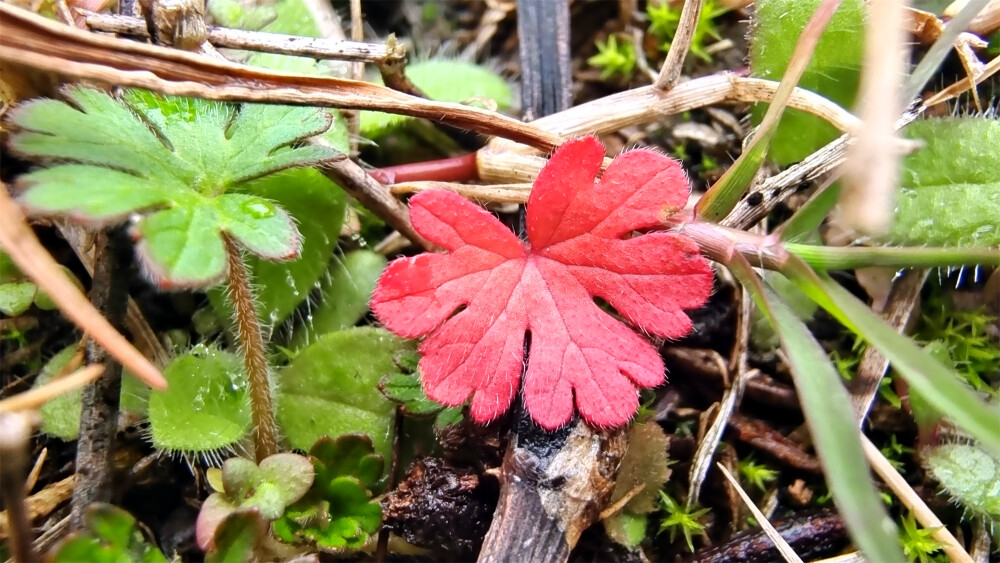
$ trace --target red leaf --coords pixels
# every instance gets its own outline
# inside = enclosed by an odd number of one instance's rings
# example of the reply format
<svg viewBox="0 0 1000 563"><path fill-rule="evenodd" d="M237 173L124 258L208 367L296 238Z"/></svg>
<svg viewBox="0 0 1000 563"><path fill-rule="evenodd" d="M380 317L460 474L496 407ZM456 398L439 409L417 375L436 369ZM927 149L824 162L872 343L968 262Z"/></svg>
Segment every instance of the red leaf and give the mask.
<svg viewBox="0 0 1000 563"><path fill-rule="evenodd" d="M683 208L691 191L681 167L673 160L650 150L633 150L616 157L596 185L605 150L598 139L587 137L565 143L556 151L536 180L527 207L527 233L531 244L525 244L490 213L453 192L425 191L410 199L410 215L416 231L448 252L401 258L389 264L373 293L372 310L388 329L406 338L422 337L420 370L428 397L454 407L471 397L471 417L483 423L502 415L512 403L524 371L524 402L535 423L552 430L572 419L574 397L581 416L593 426L608 427L624 425L638 410L638 389L664 383L664 366L655 346L594 303L594 296L607 301L625 320L659 338L677 338L689 332L692 324L683 310L699 307L707 299L713 282L710 267L693 242L677 233L653 232L629 237L633 232L662 225L663 217ZM527 365L524 369L526 333L531 333Z"/></svg>

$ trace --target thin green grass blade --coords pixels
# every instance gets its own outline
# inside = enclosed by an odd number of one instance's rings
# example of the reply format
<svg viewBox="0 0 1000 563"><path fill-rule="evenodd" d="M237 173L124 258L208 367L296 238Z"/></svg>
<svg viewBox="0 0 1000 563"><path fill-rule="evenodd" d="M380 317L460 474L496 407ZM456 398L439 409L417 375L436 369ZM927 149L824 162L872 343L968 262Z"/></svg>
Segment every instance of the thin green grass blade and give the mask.
<svg viewBox="0 0 1000 563"><path fill-rule="evenodd" d="M1000 410L989 406L964 384L961 377L950 370L910 339L898 333L867 306L830 278L816 274L804 262L792 256L783 272L802 290L846 327L879 349L895 369L919 395L976 439L984 449L994 455L1000 455Z"/></svg>
<svg viewBox="0 0 1000 563"><path fill-rule="evenodd" d="M786 249L800 258L816 270L837 270L867 267L919 268L956 267L968 265L996 266L1000 264L1000 251L994 248L936 248L880 246L832 247L809 244L785 243Z"/></svg>
<svg viewBox="0 0 1000 563"><path fill-rule="evenodd" d="M730 268L750 294L757 306L778 334L787 357L801 404L829 487L853 540L870 561L906 561L900 549L894 524L885 509L872 482L848 396L839 375L826 354L805 325L769 286L763 285L746 260L741 257L732 261Z"/></svg>

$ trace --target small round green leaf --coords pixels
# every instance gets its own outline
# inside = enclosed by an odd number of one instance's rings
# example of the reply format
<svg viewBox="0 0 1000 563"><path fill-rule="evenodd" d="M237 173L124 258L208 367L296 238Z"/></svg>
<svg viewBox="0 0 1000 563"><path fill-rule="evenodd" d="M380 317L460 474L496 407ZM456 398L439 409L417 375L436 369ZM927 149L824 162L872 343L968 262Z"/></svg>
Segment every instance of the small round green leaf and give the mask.
<svg viewBox="0 0 1000 563"><path fill-rule="evenodd" d="M154 447L161 450L187 452L205 452L230 447L245 436L251 427L251 420L246 378L240 359L231 353L199 346L191 352L175 357L163 372L169 384L167 391L150 393L149 404L150 435Z"/></svg>
<svg viewBox="0 0 1000 563"><path fill-rule="evenodd" d="M15 317L21 315L29 309L35 298L38 291L37 287L34 283L25 281L26 282L13 282L0 284L0 312L10 317Z"/></svg>

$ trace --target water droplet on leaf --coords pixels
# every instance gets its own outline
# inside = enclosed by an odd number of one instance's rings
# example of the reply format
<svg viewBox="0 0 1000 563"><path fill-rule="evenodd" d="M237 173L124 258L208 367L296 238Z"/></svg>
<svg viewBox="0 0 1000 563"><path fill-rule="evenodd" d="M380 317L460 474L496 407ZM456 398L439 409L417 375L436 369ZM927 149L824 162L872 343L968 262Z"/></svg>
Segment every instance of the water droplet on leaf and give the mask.
<svg viewBox="0 0 1000 563"><path fill-rule="evenodd" d="M275 206L267 202L258 200L253 200L242 203L241 207L242 211L257 219L264 219L275 215L276 211Z"/></svg>

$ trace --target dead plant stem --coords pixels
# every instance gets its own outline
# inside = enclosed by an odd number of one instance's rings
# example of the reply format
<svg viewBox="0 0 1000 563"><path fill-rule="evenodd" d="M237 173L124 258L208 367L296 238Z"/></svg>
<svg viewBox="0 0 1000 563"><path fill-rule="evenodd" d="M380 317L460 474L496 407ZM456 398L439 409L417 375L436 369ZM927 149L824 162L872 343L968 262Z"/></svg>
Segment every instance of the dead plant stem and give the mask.
<svg viewBox="0 0 1000 563"><path fill-rule="evenodd" d="M234 310L234 324L248 379L254 439L253 448L254 458L258 462L277 452L276 425L272 405L269 372L265 345L256 309L248 272L242 257L242 252L227 236L225 240L229 267L228 282L228 295Z"/></svg>
<svg viewBox="0 0 1000 563"><path fill-rule="evenodd" d="M658 90L667 91L675 86L681 75L686 57L689 51L703 7L704 0L686 0L682 9L677 31L672 41L668 53L653 86Z"/></svg>

